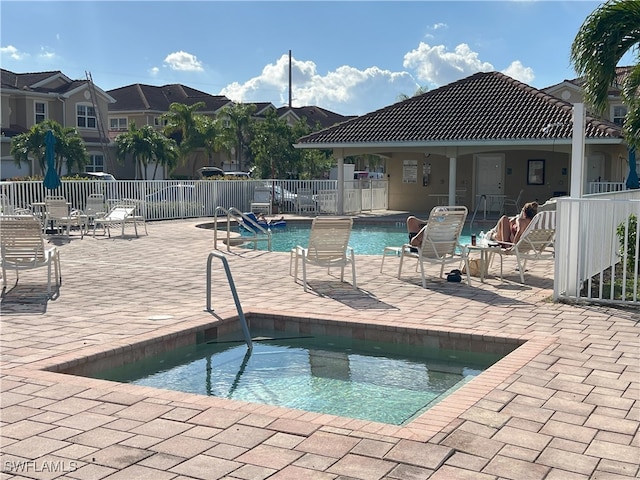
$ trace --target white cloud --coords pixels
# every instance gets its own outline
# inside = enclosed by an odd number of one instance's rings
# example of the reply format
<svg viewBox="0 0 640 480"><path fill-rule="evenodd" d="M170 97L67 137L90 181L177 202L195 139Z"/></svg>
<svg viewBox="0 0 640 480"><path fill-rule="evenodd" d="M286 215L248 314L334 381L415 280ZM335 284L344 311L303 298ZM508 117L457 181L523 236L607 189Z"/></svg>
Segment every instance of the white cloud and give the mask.
<svg viewBox="0 0 640 480"><path fill-rule="evenodd" d="M0 53L2 56L6 56L14 60L22 60L29 55L21 52L17 48L12 45L9 45L5 47L0 47Z"/></svg>
<svg viewBox="0 0 640 480"><path fill-rule="evenodd" d="M434 30L444 29L448 28L448 25L440 22L441 23L438 23L434 24L431 28Z"/></svg>
<svg viewBox="0 0 640 480"><path fill-rule="evenodd" d="M40 53L38 55L39 58L45 60L52 60L56 58L56 54L48 49L48 47L41 47Z"/></svg>
<svg viewBox="0 0 640 480"><path fill-rule="evenodd" d="M196 56L183 51L179 51L169 54L164 60L164 64L173 70L184 71L204 71L202 64Z"/></svg>
<svg viewBox="0 0 640 480"><path fill-rule="evenodd" d="M529 67L525 67L520 61L516 60L511 63L506 69L501 72L511 77L524 83L531 84L535 77L533 69Z"/></svg>
<svg viewBox="0 0 640 480"><path fill-rule="evenodd" d="M158 75L160 69L157 67L152 67L149 71L150 75L154 77Z"/></svg>
<svg viewBox="0 0 640 480"><path fill-rule="evenodd" d="M494 71L493 65L479 60L477 52L472 51L468 45L463 43L457 46L453 52L447 51L446 47L442 45L431 46L421 41L419 47L405 54L403 64L404 68L414 69L419 80L437 86L441 86L481 71Z"/></svg>
<svg viewBox="0 0 640 480"><path fill-rule="evenodd" d="M374 67L361 70L348 66L342 66L324 76L318 73L315 63L311 61L301 61L292 59L293 107L315 105L339 113L347 115L362 114L395 102L399 94L411 94L417 89L417 83L408 72L393 72ZM288 105L289 87L289 70L288 55L284 55L274 63L267 65L259 76L242 83L234 82L219 92L234 101L242 102L261 101L270 101L277 106Z"/></svg>

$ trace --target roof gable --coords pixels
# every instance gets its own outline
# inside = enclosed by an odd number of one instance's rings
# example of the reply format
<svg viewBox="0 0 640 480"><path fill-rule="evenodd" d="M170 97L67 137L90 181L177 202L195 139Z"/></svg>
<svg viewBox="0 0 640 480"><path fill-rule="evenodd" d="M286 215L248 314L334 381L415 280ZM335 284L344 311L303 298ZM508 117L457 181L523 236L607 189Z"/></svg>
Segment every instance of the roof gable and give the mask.
<svg viewBox="0 0 640 480"><path fill-rule="evenodd" d="M305 118L309 127L314 128L319 124L321 128L326 128L356 117L350 116L346 116L315 106L291 107L286 106L277 109L277 114L279 118L290 118L295 121L300 119Z"/></svg>
<svg viewBox="0 0 640 480"><path fill-rule="evenodd" d="M550 95L498 72L481 72L439 88L301 138L299 144L326 144L456 142L503 141L568 138L572 137L572 104ZM620 128L612 123L587 117L586 137L618 138L622 136Z"/></svg>

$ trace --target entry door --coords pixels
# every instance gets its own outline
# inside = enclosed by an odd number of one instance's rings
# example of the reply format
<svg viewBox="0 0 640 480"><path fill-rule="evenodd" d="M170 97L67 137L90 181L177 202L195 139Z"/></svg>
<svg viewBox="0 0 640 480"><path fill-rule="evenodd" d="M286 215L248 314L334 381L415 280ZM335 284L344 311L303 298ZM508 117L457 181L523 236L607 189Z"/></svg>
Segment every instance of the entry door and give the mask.
<svg viewBox="0 0 640 480"><path fill-rule="evenodd" d="M500 211L502 207L503 197L499 197L504 194L504 155L476 155L476 204L479 200L481 195L487 195L487 211ZM490 196L495 195L495 197Z"/></svg>
<svg viewBox="0 0 640 480"><path fill-rule="evenodd" d="M585 193L589 193L589 183L592 182L606 181L604 177L604 165L605 167L604 155L601 153L595 153L587 156L587 162L585 176L585 183L583 191Z"/></svg>

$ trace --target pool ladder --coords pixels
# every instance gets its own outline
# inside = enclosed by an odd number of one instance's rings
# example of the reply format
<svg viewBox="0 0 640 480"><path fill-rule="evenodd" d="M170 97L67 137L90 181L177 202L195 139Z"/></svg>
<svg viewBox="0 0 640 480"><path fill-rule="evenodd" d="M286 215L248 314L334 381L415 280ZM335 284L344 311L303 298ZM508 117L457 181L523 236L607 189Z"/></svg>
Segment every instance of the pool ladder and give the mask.
<svg viewBox="0 0 640 480"><path fill-rule="evenodd" d="M218 231L218 217L219 213L223 213L226 217L226 239L227 251L229 251L232 243L231 230L232 223L242 224L249 234L240 238L243 243L248 243L252 242L254 250L257 249L257 241L266 241L268 251L271 251L271 244L272 234L269 228L264 228L235 207L230 207L228 210L223 207L219 206L215 208L214 217L214 248L218 250L218 234L224 231Z"/></svg>
<svg viewBox="0 0 640 480"><path fill-rule="evenodd" d="M212 261L214 257L218 258L222 261L234 300L243 332L245 341L249 350L252 350L252 341L248 326L245 318L231 273L229 266L228 261L223 254L214 251L209 254L207 262L206 275L206 311L213 312L211 305L211 291L212 281L211 277L212 267Z"/></svg>

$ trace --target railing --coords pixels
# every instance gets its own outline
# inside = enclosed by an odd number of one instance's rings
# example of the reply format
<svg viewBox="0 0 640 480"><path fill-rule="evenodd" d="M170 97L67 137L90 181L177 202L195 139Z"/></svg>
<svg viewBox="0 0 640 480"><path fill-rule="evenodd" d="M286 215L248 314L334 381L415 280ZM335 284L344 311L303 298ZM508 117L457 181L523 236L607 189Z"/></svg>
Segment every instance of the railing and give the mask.
<svg viewBox="0 0 640 480"><path fill-rule="evenodd" d="M588 194L593 194L613 192L621 191L626 190L626 186L624 182L589 182Z"/></svg>
<svg viewBox="0 0 640 480"><path fill-rule="evenodd" d="M627 190L622 192L594 195L579 199L573 198L560 198L557 202L557 225L555 245L555 264L554 299L566 299L605 303L640 305L639 258L640 250L637 220L640 219L640 190Z"/></svg>
<svg viewBox="0 0 640 480"><path fill-rule="evenodd" d="M218 241L218 233L223 231L218 229L218 220L221 213L226 216L226 241L222 241L227 245L227 251L229 251L232 244L237 238L238 243L248 243L252 242L256 250L258 241L267 241L267 245L268 251L271 251L271 246L272 234L270 230L264 228L237 209L233 207L226 209L223 207L217 207L214 213L214 248L218 249L217 243ZM232 225L239 225L241 222L244 226L252 234L244 237L239 233L231 230Z"/></svg>
<svg viewBox="0 0 640 480"><path fill-rule="evenodd" d="M220 259L223 264L228 281L234 300L247 346L250 351L252 348L252 341L248 326L245 318L231 273L227 259L221 254L217 252L211 252L208 257L206 269L206 306L205 310L209 312L213 312L211 305L212 268L212 260L214 257Z"/></svg>
<svg viewBox="0 0 640 480"><path fill-rule="evenodd" d="M297 200L297 191L310 192L319 207L314 210L319 213L337 214L337 185L335 180L209 180L185 181L162 180L152 181L122 180L111 182L97 180L63 180L61 186L53 191L45 189L41 181L0 182L0 193L6 194L12 206L29 208L33 203L42 203L47 195L63 195L70 203L73 209L84 210L88 194L103 194L107 203L124 199L135 202L143 216L148 220L160 220L214 216L218 206L227 209L234 207L241 211L249 211L254 191L257 186L268 186L272 191L272 200L279 213L300 213L300 204ZM358 182L345 182L345 213L358 213L363 210L387 209L387 181L369 181L365 185Z"/></svg>

